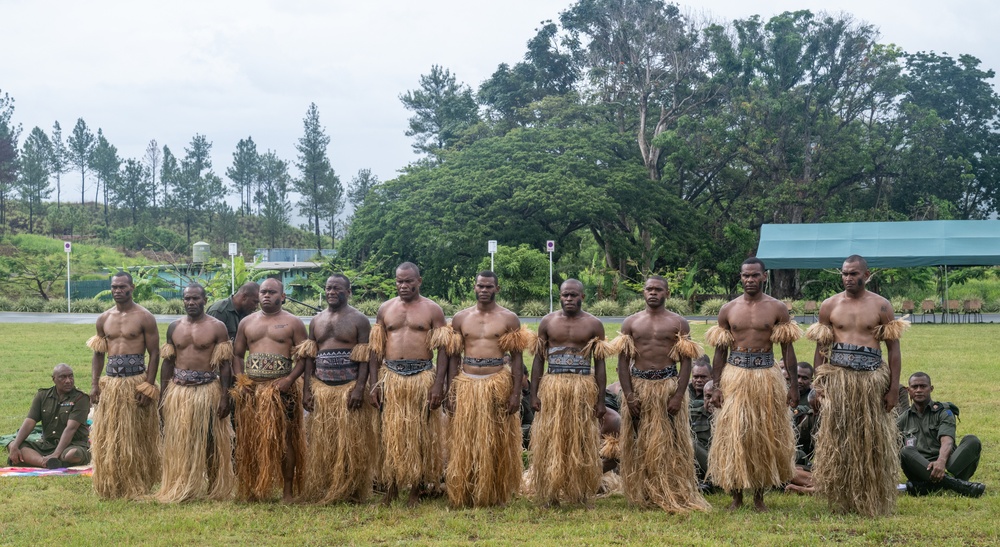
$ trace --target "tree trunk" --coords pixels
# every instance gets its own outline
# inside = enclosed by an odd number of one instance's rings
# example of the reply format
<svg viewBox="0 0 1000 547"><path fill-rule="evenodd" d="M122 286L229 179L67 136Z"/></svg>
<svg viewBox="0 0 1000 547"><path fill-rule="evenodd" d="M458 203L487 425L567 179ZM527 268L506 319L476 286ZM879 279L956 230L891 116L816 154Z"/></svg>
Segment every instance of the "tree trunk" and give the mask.
<svg viewBox="0 0 1000 547"><path fill-rule="evenodd" d="M791 298L793 299L799 297L800 286L798 270L790 269L780 269L771 271L773 277L772 296L778 299Z"/></svg>

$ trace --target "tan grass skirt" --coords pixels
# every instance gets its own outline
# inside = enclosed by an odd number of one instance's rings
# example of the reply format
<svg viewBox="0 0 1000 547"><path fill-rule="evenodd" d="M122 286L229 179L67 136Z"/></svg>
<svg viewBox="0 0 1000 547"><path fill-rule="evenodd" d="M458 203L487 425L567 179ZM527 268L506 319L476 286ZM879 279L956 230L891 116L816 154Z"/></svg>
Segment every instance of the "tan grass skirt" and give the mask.
<svg viewBox="0 0 1000 547"><path fill-rule="evenodd" d="M686 392L680 410L672 417L667 411L667 403L677 390L677 379L649 380L632 377L633 392L640 403L640 417L636 431L628 405L622 404L621 471L624 493L631 503L646 507L655 505L671 513L683 513L694 510L707 511L711 507L699 491L695 470L694 448Z"/></svg>
<svg viewBox="0 0 1000 547"><path fill-rule="evenodd" d="M270 498L276 488L282 488L284 483L282 470L289 439L295 467L292 492L301 493L304 473L305 441L303 433L302 380L298 379L287 394L282 394L276 386L277 380L253 381L241 375L237 379L237 384L231 391L235 404L236 430L236 478L239 498L248 501ZM244 386L250 387L249 391L244 391Z"/></svg>
<svg viewBox="0 0 1000 547"><path fill-rule="evenodd" d="M164 455L161 487L155 498L162 502L179 502L192 499L206 498L219 501L232 499L236 484L233 463L233 448L234 432L229 418L218 419L217 410L222 394L221 382L217 380L211 383L195 386L170 385L162 402Z"/></svg>
<svg viewBox="0 0 1000 547"><path fill-rule="evenodd" d="M91 437L93 460L93 488L100 498L123 498L136 499L148 495L156 481L160 479L161 467L159 417L156 403L152 402L144 407L139 406L135 399L137 387L145 381L145 374L124 377L101 376L99 383L101 390L100 401L95 412Z"/></svg>
<svg viewBox="0 0 1000 547"><path fill-rule="evenodd" d="M530 444L531 460L529 479L537 503L561 502L586 503L595 497L601 480L601 462L599 454L600 437L598 423L593 411L597 400L597 386L593 376L573 374L544 374L537 391L542 407L533 420Z"/></svg>
<svg viewBox="0 0 1000 547"><path fill-rule="evenodd" d="M449 459L446 471L446 486L449 499L453 506L471 506L478 507L507 504L520 488L523 468L521 456L522 433L519 413L508 414L507 409L513 381L509 366L503 370L484 378L474 378L462 372L452 382L455 399L455 412L449 423Z"/></svg>
<svg viewBox="0 0 1000 547"><path fill-rule="evenodd" d="M832 510L839 512L851 512L868 516L888 515L895 510L897 477L899 466L899 436L894 413L885 412L883 398L889 386L890 372L886 364L873 371L856 371L828 364L816 370L814 386L824 393L821 405L819 430L817 434L813 473L817 491L826 497Z"/></svg>
<svg viewBox="0 0 1000 547"><path fill-rule="evenodd" d="M443 416L441 409L430 410L428 403L429 394L435 380L434 368L409 376L405 376L389 371L383 367L380 372L380 381L383 387L382 435L383 465L380 480L386 484L412 488L425 484L438 486L444 475Z"/></svg>
<svg viewBox="0 0 1000 547"><path fill-rule="evenodd" d="M713 436L708 461L708 480L728 492L763 489L782 485L790 481L794 474L795 439L790 408L787 404L787 386L780 369L777 365L764 369L747 369L728 364L723 371L721 381L724 400L722 407L714 415Z"/></svg>
<svg viewBox="0 0 1000 547"><path fill-rule="evenodd" d="M314 409L305 420L308 442L303 499L325 504L346 501L363 502L371 495L375 469L379 462L378 411L365 401L359 409L349 411L348 404L351 391L356 387L356 381L332 387L314 378L311 382Z"/></svg>

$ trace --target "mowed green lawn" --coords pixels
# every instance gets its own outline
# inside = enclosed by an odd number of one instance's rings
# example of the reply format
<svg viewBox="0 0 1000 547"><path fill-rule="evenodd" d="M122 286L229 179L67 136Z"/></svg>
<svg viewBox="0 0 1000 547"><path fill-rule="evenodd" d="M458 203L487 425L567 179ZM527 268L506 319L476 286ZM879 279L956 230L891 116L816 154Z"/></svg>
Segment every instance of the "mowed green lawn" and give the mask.
<svg viewBox="0 0 1000 547"><path fill-rule="evenodd" d="M954 401L962 408L958 434L975 433L983 440L984 457L975 478L988 484L987 495L977 501L948 494L919 499L901 496L897 514L877 520L831 514L822 499L773 493L766 496L772 512L762 515L747 511L727 512L728 497L721 493L708 497L715 509L706 514L673 517L658 510L632 508L619 496L597 501L593 510L576 507L542 509L520 498L504 509L452 510L443 499L425 501L412 511L399 503L387 509L374 504L321 507L272 503L193 503L167 507L154 502L100 501L91 492L89 477L0 478L0 544L109 544L113 543L174 544L183 543L206 544L464 543L478 541L496 544L623 543L703 545L738 544L898 543L935 545L944 543L977 544L1000 543L998 444L1000 437L1000 361L995 350L1000 336L1000 325L917 326L908 331L903 341L903 377L919 369L932 374L938 399ZM13 432L20 425L36 388L51 386L49 375L54 364L65 361L74 367L79 388L88 391L90 354L83 344L93 327L43 324L20 325L4 324L0 326L0 433ZM800 360L812 360L813 346L803 341L796 346ZM695 339L700 339L708 325L692 324ZM617 332L619 325L607 326L609 338ZM609 364L609 382L614 381L614 363Z"/></svg>

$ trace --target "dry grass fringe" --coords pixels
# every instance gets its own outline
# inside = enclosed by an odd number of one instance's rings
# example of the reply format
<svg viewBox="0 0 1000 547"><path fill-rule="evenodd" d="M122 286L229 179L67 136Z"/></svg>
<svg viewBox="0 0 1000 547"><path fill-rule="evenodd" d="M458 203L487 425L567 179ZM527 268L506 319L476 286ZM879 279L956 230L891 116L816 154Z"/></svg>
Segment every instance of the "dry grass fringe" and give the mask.
<svg viewBox="0 0 1000 547"><path fill-rule="evenodd" d="M433 352L436 349L441 349L447 353L452 354L448 351L454 347L454 343L453 336L454 332L451 327L446 325L446 326L434 328L428 331L426 343L428 349Z"/></svg>
<svg viewBox="0 0 1000 547"><path fill-rule="evenodd" d="M708 345L718 348L718 347L731 348L734 344L734 338L731 331L715 325L707 330L705 336L705 340Z"/></svg>
<svg viewBox="0 0 1000 547"><path fill-rule="evenodd" d="M298 360L306 358L315 358L317 354L317 345L314 339L307 339L292 348L292 353L291 358L294 360Z"/></svg>
<svg viewBox="0 0 1000 547"><path fill-rule="evenodd" d="M106 354L108 351L108 345L107 338L98 336L99 335L94 335L88 339L86 343L86 346L96 353Z"/></svg>
<svg viewBox="0 0 1000 547"><path fill-rule="evenodd" d="M534 332L527 328L522 326L520 329L506 333L499 338L498 344L502 352L506 353L511 352L515 353L519 352L523 352L535 346L537 342L537 336Z"/></svg>
<svg viewBox="0 0 1000 547"><path fill-rule="evenodd" d="M367 363L371 356L371 348L369 344L356 344L352 350L350 355L350 359L356 362Z"/></svg>
<svg viewBox="0 0 1000 547"><path fill-rule="evenodd" d="M372 326L370 333L368 345L371 354L375 356L379 359L383 359L385 354L386 338L386 331L384 325L377 323Z"/></svg>
<svg viewBox="0 0 1000 547"><path fill-rule="evenodd" d="M100 378L101 397L95 413L91 437L94 470L92 484L97 495L104 499L117 498L139 499L149 494L152 487L160 477L160 458L159 418L156 404L139 406L135 397L139 384L145 382L143 375L126 377L114 377L104 376Z"/></svg>
<svg viewBox="0 0 1000 547"><path fill-rule="evenodd" d="M593 338L583 347L582 355L593 357L593 359L605 359L615 355L614 348L608 341L597 338Z"/></svg>
<svg viewBox="0 0 1000 547"><path fill-rule="evenodd" d="M154 384L152 384L146 381L141 381L136 387L137 392L142 394L149 398L153 401L159 401L160 392L159 388Z"/></svg>
<svg viewBox="0 0 1000 547"><path fill-rule="evenodd" d="M169 360L173 360L176 356L176 351L174 345L170 343L164 343L160 349L160 355L161 359Z"/></svg>
<svg viewBox="0 0 1000 547"><path fill-rule="evenodd" d="M673 361L678 362L683 358L695 359L705 354L702 347L691 339L690 335L684 335L678 332L677 337L669 356Z"/></svg>
<svg viewBox="0 0 1000 547"><path fill-rule="evenodd" d="M236 482L232 458L234 434L229 417L219 419L216 414L222 394L221 382L217 380L208 384L196 386L171 385L162 403L164 453L161 486L155 497L159 502L172 503L205 498L219 501L230 500L235 492Z"/></svg>
<svg viewBox="0 0 1000 547"><path fill-rule="evenodd" d="M602 460L618 460L621 456L621 440L620 435L603 434L599 452L599 454Z"/></svg>
<svg viewBox="0 0 1000 547"><path fill-rule="evenodd" d="M379 450L378 424L379 418L377 410L367 403L355 410L348 410L350 394L356 386L356 381L333 387L317 381L311 383L314 409L306 419L308 443L303 500L327 504L345 501L360 502L366 501L371 494Z"/></svg>
<svg viewBox="0 0 1000 547"><path fill-rule="evenodd" d="M728 492L775 487L789 482L794 474L795 439L790 410L786 403L787 387L779 367L775 366L765 369L746 369L735 366L725 366L722 375L723 406L713 416L713 434L708 463L708 476L711 481Z"/></svg>
<svg viewBox="0 0 1000 547"><path fill-rule="evenodd" d="M410 376L403 376L387 370L382 366L380 373L383 392L382 435L383 464L381 478L384 482L404 487L416 487L423 483L438 484L444 475L443 430L443 415L440 409L431 411L428 404L429 393L435 381L435 372L433 368Z"/></svg>
<svg viewBox="0 0 1000 547"><path fill-rule="evenodd" d="M301 492L304 472L305 445L303 432L302 391L302 380L298 379L286 396L290 398L293 406L292 419L288 419L284 400L276 385L277 380L255 382L244 375L238 375L235 387L231 391L235 405L236 431L236 473L239 498L249 502L269 498L275 489L283 486L283 463L286 450L292 450L294 462L293 492ZM291 446L287 445L290 436Z"/></svg>
<svg viewBox="0 0 1000 547"><path fill-rule="evenodd" d="M612 352L624 358L631 358L637 356L638 352L634 342L634 338L630 335L619 333L615 338L609 342L612 348Z"/></svg>
<svg viewBox="0 0 1000 547"><path fill-rule="evenodd" d="M213 366L216 372L218 372L220 366L226 362L231 362L234 356L233 343L229 340L217 344L213 350L210 362Z"/></svg>
<svg viewBox="0 0 1000 547"><path fill-rule="evenodd" d="M690 511L707 511L711 507L699 491L695 469L695 460L688 405L686 393L678 414L670 416L667 410L667 403L677 390L677 379L651 380L633 378L633 390L641 405L637 431L627 404L622 406L622 453L620 468L625 495L630 502L643 507L658 506L670 513L686 513Z"/></svg>
<svg viewBox="0 0 1000 547"><path fill-rule="evenodd" d="M793 343L801 338L803 334L801 329L795 320L788 321L774 326L771 333L770 342L778 344L784 344Z"/></svg>
<svg viewBox="0 0 1000 547"><path fill-rule="evenodd" d="M535 355L540 355L545 356L546 354L547 340L541 337L536 337L535 344L533 348L529 349L529 352Z"/></svg>
<svg viewBox="0 0 1000 547"><path fill-rule="evenodd" d="M624 490L621 476L617 473L613 471L608 471L602 475L600 484L596 498L601 499L616 495L622 495Z"/></svg>
<svg viewBox="0 0 1000 547"><path fill-rule="evenodd" d="M805 333L805 337L822 347L829 347L834 343L835 339L834 332L830 326L819 322L811 324Z"/></svg>
<svg viewBox="0 0 1000 547"><path fill-rule="evenodd" d="M874 329L873 333L875 338L880 341L895 340L899 340L904 332L910 327L910 322L904 319L896 319L884 325L877 325Z"/></svg>
<svg viewBox="0 0 1000 547"><path fill-rule="evenodd" d="M817 370L815 383L826 392L819 411L822 417L816 440L815 464L813 475L818 492L825 496L832 510L839 512L850 512L872 517L891 514L895 510L897 477L899 466L899 436L894 413L885 413L883 398L889 386L889 369L885 365L874 371L855 371L840 367L825 365Z"/></svg>
<svg viewBox="0 0 1000 547"><path fill-rule="evenodd" d="M594 410L597 398L597 386L593 376L570 374L545 374L540 381L538 395L541 401L541 410L535 415L530 439L531 463L529 478L536 502L543 504L553 502L587 503L594 498L600 483L601 463L599 452L600 433Z"/></svg>
<svg viewBox="0 0 1000 547"><path fill-rule="evenodd" d="M449 457L445 477L447 493L450 503L456 507L481 507L507 504L520 489L523 469L521 454L522 436L519 413L508 414L507 409L513 383L510 367L503 370L484 378L473 378L462 372L452 382L455 404L455 412L449 423Z"/></svg>

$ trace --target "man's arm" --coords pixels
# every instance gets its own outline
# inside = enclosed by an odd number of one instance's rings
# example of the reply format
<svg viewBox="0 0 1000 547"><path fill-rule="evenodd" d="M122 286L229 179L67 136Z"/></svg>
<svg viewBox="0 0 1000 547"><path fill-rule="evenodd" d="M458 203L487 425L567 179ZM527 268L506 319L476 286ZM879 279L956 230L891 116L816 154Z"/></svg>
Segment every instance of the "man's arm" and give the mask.
<svg viewBox="0 0 1000 547"><path fill-rule="evenodd" d="M161 397L165 393L174 373L176 353L171 357L162 357L160 367L160 377ZM166 335L166 343L173 346L173 334L179 320L171 323L168 328Z"/></svg>
<svg viewBox="0 0 1000 547"><path fill-rule="evenodd" d="M349 397L348 404L348 408L352 410L360 408L365 403L365 394L369 373L369 367L368 363L363 363L358 366L358 377L355 383L355 387ZM356 316L355 324L356 326L356 338L357 344L368 344L370 335L371 328L367 318L359 312Z"/></svg>
<svg viewBox="0 0 1000 547"><path fill-rule="evenodd" d="M307 362L311 362L313 359L309 357L300 357L295 360L292 371L285 377L279 380L276 385L281 392L288 392L294 384L295 380L302 376L305 370ZM304 323L296 317L292 316L292 335L292 340L293 348L305 342L308 338Z"/></svg>
<svg viewBox="0 0 1000 547"><path fill-rule="evenodd" d="M629 408L631 414L634 418L640 416L640 403L634 395L633 388L631 383L630 364L635 355L625 351L619 355L617 368L622 397ZM621 332L622 336L633 336L632 324L634 318L630 316L624 320Z"/></svg>
<svg viewBox="0 0 1000 547"><path fill-rule="evenodd" d="M146 381L155 387L160 358L159 337L158 328L156 324L155 317L147 311L141 316L141 325L143 330L145 343L145 349L149 356L149 364L146 373ZM138 393L140 406L144 406L149 404L153 401L145 395Z"/></svg>
<svg viewBox="0 0 1000 547"><path fill-rule="evenodd" d="M244 373L244 358L248 348L248 344L245 329L245 325L242 321L238 328L236 337L234 343L234 356L232 364L232 372L234 376L238 376Z"/></svg>
<svg viewBox="0 0 1000 547"><path fill-rule="evenodd" d="M384 347L378 348L374 348L370 351L369 364L369 376L368 381L370 386L371 400L372 404L377 408L381 408L381 388L378 382L378 369L384 356L379 354L379 352L384 352ZM383 317L383 313L386 303L380 305L376 315L375 328L380 329L384 334L385 330L385 325Z"/></svg>
<svg viewBox="0 0 1000 547"><path fill-rule="evenodd" d="M512 387L508 402L508 414L515 414L520 410L521 396L521 387L523 383L523 373L524 369L523 360L523 351L510 351L510 362L512 377ZM521 324L519 319L515 314L511 313L508 317L507 326L508 332L518 332L521 328Z"/></svg>
<svg viewBox="0 0 1000 547"><path fill-rule="evenodd" d="M713 395L712 399L713 405L717 408L721 408L722 402L721 377L725 367L727 366L727 361L729 348L725 346L716 346L715 349L712 362L713 368ZM730 330L730 325L728 322L728 304L722 307L718 316L717 323L720 329Z"/></svg>
<svg viewBox="0 0 1000 547"><path fill-rule="evenodd" d="M605 358L594 358L594 374L597 385L597 400L594 408L596 417L599 421L606 412L605 403L606 381L606 367ZM598 319L594 318L594 337L602 341L606 339L603 324Z"/></svg>
<svg viewBox="0 0 1000 547"><path fill-rule="evenodd" d="M885 340L886 349L888 356L888 362L890 373L890 381L887 391L884 396L885 408L886 412L892 412L898 403L899 395L898 389L901 366L901 358L900 343L898 339ZM894 319L894 314L891 306L886 300L883 304L880 310L880 323L886 325L890 324Z"/></svg>
<svg viewBox="0 0 1000 547"><path fill-rule="evenodd" d="M92 384L90 397L93 404L98 404L100 397L100 387L99 383L101 374L105 366L105 361L106 353L94 351L92 358ZM97 336L102 339L106 339L106 334L104 330L104 325L106 318L106 313L102 313L96 321L96 328Z"/></svg>
<svg viewBox="0 0 1000 547"><path fill-rule="evenodd" d="M830 317L832 310L833 304L831 303L832 299L826 299L820 306L818 317L818 322L832 329L832 323ZM814 371L818 371L820 367L826 365L826 355L824 351L824 347L819 343L817 343L814 353Z"/></svg>
<svg viewBox="0 0 1000 547"><path fill-rule="evenodd" d="M25 419L17 433L16 437L8 446L9 457L12 463L15 464L23 463L24 461L20 451L20 446L31 433L35 426L37 421L29 417Z"/></svg>
<svg viewBox="0 0 1000 547"><path fill-rule="evenodd" d="M539 324L537 349L534 357L531 371L530 400L532 409L536 412L540 412L541 404L538 398L538 387L543 373L545 354L548 348L548 335L547 331L548 325L548 315Z"/></svg>
<svg viewBox="0 0 1000 547"><path fill-rule="evenodd" d="M233 377L232 370L232 359L224 360L219 364L219 373L222 392L218 409L217 414L220 419L225 418L231 410L231 397L229 391L232 384ZM226 344L231 343L227 327L221 322L216 324L216 329L215 344Z"/></svg>
<svg viewBox="0 0 1000 547"><path fill-rule="evenodd" d="M55 459L59 459L65 450L69 447L76 432L82 423L73 419L69 419L65 428L61 435L58 443L54 451L48 456L43 457L43 463L46 463L50 460Z"/></svg>
<svg viewBox="0 0 1000 547"><path fill-rule="evenodd" d="M447 388L447 381L449 366L449 358L446 349L443 345L437 349L436 370L435 381L430 393L429 401L429 405L432 410L438 409L441 405L443 399L443 395ZM446 321L442 309L431 300L433 312L431 329L446 327Z"/></svg>
<svg viewBox="0 0 1000 547"><path fill-rule="evenodd" d="M930 473L932 482L938 482L945 476L946 470L947 462L954 448L954 439L950 436L944 435L938 438L941 444L937 459L929 464L927 468Z"/></svg>
<svg viewBox="0 0 1000 547"><path fill-rule="evenodd" d="M784 363L790 380L787 395L787 404L793 409L797 407L799 403L799 394L797 380L798 369L797 360L794 349L793 342L781 343L782 358ZM778 310L778 319L777 324L787 323L791 320L787 307L784 303L779 302L774 304Z"/></svg>
<svg viewBox="0 0 1000 547"><path fill-rule="evenodd" d="M691 357L682 354L680 361L679 375L675 394L669 399L667 408L668 412L673 417L681 408L691 376ZM690 335L690 328L688 322L684 319L680 317L680 329L679 333L682 337L686 337Z"/></svg>
<svg viewBox="0 0 1000 547"><path fill-rule="evenodd" d="M311 412L314 410L313 403L313 395L311 391L311 382L315 372L315 359L306 359L303 380L303 396L302 403L305 410ZM308 338L316 343L316 328L320 320L318 314L310 323L308 329Z"/></svg>

